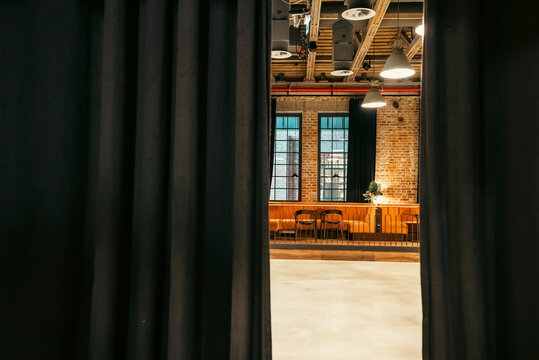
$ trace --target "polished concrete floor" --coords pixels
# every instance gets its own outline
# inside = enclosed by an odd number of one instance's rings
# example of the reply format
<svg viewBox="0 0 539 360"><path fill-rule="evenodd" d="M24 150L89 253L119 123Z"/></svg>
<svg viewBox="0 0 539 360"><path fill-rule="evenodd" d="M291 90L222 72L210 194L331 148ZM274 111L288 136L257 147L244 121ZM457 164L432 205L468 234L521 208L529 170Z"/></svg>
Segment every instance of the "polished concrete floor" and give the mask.
<svg viewBox="0 0 539 360"><path fill-rule="evenodd" d="M273 354L273 360L350 360L367 359L371 360L414 359L421 359L421 304L419 263L411 263L305 260L271 260L271 283Z"/></svg>

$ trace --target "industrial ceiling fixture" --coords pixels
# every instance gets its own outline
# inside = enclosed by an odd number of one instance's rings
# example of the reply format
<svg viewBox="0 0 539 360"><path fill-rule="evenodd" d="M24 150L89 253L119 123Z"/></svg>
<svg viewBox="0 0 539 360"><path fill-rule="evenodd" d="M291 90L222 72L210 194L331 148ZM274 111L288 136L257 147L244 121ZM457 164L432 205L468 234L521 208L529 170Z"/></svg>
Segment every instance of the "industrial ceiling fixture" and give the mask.
<svg viewBox="0 0 539 360"><path fill-rule="evenodd" d="M421 36L424 36L424 23L422 23L422 24L416 27L415 29L415 33Z"/></svg>
<svg viewBox="0 0 539 360"><path fill-rule="evenodd" d="M343 77L355 74L351 69L350 70L353 60L355 51L354 36L354 31L352 23L346 20L339 20L334 23L332 28L333 32L333 61L334 71L332 71L330 75Z"/></svg>
<svg viewBox="0 0 539 360"><path fill-rule="evenodd" d="M403 50L403 46L401 40L397 38L393 52L387 60L382 71L380 75L385 78L396 79L400 79L409 77L415 74L415 70L411 67L410 63ZM400 1L398 1L397 24L397 28L400 28L399 23L400 5Z"/></svg>
<svg viewBox="0 0 539 360"><path fill-rule="evenodd" d="M367 93L361 105L362 107L367 108L376 108L386 106L387 104L378 89L378 82L375 78L375 60L372 64L373 74L373 79L371 83L371 88ZM373 52L373 58L375 58L375 43L374 39L372 44Z"/></svg>
<svg viewBox="0 0 539 360"><path fill-rule="evenodd" d="M367 20L373 17L377 13L373 10L372 1L370 0L345 0L343 5L347 6L347 10L343 11L341 15L343 19L355 21L362 20Z"/></svg>
<svg viewBox="0 0 539 360"><path fill-rule="evenodd" d="M362 107L367 108L376 108L386 106L387 104L380 92L379 93L378 87L374 81L371 86L372 86L367 93L361 105Z"/></svg>
<svg viewBox="0 0 539 360"><path fill-rule="evenodd" d="M280 0L273 0L272 5L272 38L271 57L274 59L285 59L292 56L291 52L288 51L289 41L289 15L290 5Z"/></svg>

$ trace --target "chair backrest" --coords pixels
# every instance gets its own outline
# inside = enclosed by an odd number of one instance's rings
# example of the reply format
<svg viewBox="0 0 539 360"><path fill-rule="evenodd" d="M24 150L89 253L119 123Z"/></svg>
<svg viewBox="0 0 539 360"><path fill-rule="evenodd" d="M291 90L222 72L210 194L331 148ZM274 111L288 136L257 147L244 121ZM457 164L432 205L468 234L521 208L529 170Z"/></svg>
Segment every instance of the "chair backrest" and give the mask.
<svg viewBox="0 0 539 360"><path fill-rule="evenodd" d="M343 217L343 213L341 210L335 209L328 209L330 210L325 210L321 212L321 220L324 222L334 223L338 223L342 221ZM339 219L332 220L332 218L336 218L335 217ZM334 217L330 216L332 215L337 215Z"/></svg>
<svg viewBox="0 0 539 360"><path fill-rule="evenodd" d="M301 215L308 215L310 220L316 221L318 216L316 211L312 210L298 210L294 212L294 217L296 221L296 222L303 219L300 219L297 218ZM308 220L306 219L304 219L304 220Z"/></svg>

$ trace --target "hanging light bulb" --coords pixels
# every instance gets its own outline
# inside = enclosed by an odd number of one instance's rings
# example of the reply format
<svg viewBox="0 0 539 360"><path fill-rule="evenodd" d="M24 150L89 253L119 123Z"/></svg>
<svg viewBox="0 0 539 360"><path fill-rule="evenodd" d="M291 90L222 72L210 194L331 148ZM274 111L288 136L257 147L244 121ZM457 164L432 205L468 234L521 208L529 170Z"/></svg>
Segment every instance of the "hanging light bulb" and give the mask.
<svg viewBox="0 0 539 360"><path fill-rule="evenodd" d="M376 108L386 106L387 104L376 86L373 86L367 93L361 105L362 107L367 108Z"/></svg>
<svg viewBox="0 0 539 360"><path fill-rule="evenodd" d="M380 75L385 78L396 79L400 79L409 77L415 74L415 70L412 68L408 59L404 53L402 47L398 47L393 50L392 55L388 58Z"/></svg>
<svg viewBox="0 0 539 360"><path fill-rule="evenodd" d="M415 70L412 68L408 59L404 54L403 50L402 45L399 44L399 40L397 36L396 45L392 54L387 60L382 71L380 75L385 78L396 79L400 79L409 77L415 74ZM397 28L400 28L399 22L400 12L400 0L399 0L397 4L398 5L397 20Z"/></svg>
<svg viewBox="0 0 539 360"><path fill-rule="evenodd" d="M375 80L375 69L376 65L375 58L375 50L376 48L375 37L372 44L373 54L372 70L373 70L372 76L373 78L371 84L371 89L367 93L361 105L364 108L376 108L386 106L386 102L378 90L378 80Z"/></svg>
<svg viewBox="0 0 539 360"><path fill-rule="evenodd" d="M421 36L424 36L424 25L422 22L422 24L416 27L415 29L415 33Z"/></svg>

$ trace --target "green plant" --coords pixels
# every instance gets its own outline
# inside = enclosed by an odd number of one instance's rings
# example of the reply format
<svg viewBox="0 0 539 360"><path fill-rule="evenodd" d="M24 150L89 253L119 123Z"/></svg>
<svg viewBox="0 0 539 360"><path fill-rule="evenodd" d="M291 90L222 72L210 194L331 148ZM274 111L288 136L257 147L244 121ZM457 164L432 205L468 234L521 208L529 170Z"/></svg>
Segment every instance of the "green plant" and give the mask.
<svg viewBox="0 0 539 360"><path fill-rule="evenodd" d="M367 201L371 201L372 202L377 196L384 195L381 191L381 186L377 183L375 181L371 181L367 190L363 195Z"/></svg>

